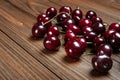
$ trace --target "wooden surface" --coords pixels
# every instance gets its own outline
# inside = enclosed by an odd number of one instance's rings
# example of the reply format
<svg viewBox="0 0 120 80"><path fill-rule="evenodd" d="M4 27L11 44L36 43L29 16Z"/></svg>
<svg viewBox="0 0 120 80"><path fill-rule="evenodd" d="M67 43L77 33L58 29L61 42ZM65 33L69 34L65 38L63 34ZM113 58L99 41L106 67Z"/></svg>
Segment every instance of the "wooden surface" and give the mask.
<svg viewBox="0 0 120 80"><path fill-rule="evenodd" d="M59 51L53 52L48 51L44 49L43 43L43 39L39 40L33 40L31 37L31 29L33 24L36 23L36 19L37 15L41 12L45 12L45 11L48 7L53 6L57 8L58 9L62 6L66 5L70 6L74 9L79 6L85 15L85 12L91 9L95 11L98 15L99 16L103 18L104 22L108 23L109 24L113 22L120 22L120 0L102 0L104 1L98 0L0 0L0 80L57 80L61 79L66 80L120 80L120 54L113 54L112 57L114 63L112 68L109 72L108 74L104 75L98 74L94 72L91 64L91 60L93 56L94 55L90 55L86 54L90 52L89 48L82 56L79 61L75 62L70 61L66 58L66 54L63 46L61 46Z"/></svg>

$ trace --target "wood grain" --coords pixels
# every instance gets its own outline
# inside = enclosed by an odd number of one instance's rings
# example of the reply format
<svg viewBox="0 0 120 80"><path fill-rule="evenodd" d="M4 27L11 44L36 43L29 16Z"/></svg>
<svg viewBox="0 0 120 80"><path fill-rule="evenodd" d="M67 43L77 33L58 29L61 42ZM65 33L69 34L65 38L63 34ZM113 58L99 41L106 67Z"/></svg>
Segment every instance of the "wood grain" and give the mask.
<svg viewBox="0 0 120 80"><path fill-rule="evenodd" d="M79 6L83 12L84 13L91 9L95 11L99 16L103 18L104 22L108 23L109 24L113 22L119 22L120 20L120 1L118 0L106 0L102 1L96 0L83 0L85 1L79 0L43 0L45 1L39 0L0 0L0 52L0 80L18 80L16 79L23 80L57 80L61 79L66 80L113 80L119 80L120 70L120 56L119 51L117 54L113 54L112 56L113 62L114 62L113 67L107 75L103 75L97 74L92 70L91 61L93 55L89 55L86 53L90 53L90 49L87 49L87 50L84 55L83 54L79 61L75 62L68 59L64 50L64 46L61 46L59 51L52 52L45 49L44 48L43 43L43 39L38 40L34 40L31 36L31 29L33 24L36 23L36 19L37 15L41 12L45 12L45 11L48 7L53 6L57 8L58 9L62 6L66 5L70 6L74 9Z"/></svg>

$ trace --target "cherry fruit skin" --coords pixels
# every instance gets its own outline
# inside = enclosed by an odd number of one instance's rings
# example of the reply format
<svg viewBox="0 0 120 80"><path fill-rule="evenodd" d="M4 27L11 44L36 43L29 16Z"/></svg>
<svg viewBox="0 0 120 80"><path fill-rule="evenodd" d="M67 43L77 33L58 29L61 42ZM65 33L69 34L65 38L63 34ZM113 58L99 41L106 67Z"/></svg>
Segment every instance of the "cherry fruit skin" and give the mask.
<svg viewBox="0 0 120 80"><path fill-rule="evenodd" d="M57 50L58 50L61 44L60 39L56 36L51 35L53 36L48 36L45 38L43 43L45 48L48 50L52 51Z"/></svg>
<svg viewBox="0 0 120 80"><path fill-rule="evenodd" d="M48 8L46 11L46 15L50 17L51 18L52 18L57 15L57 12L56 8L52 7Z"/></svg>
<svg viewBox="0 0 120 80"><path fill-rule="evenodd" d="M102 37L97 37L93 40L93 44L96 50L101 44L105 44L106 42L104 38Z"/></svg>
<svg viewBox="0 0 120 80"><path fill-rule="evenodd" d="M93 10L89 10L86 14L86 18L91 20L93 17L97 17L97 15Z"/></svg>
<svg viewBox="0 0 120 80"><path fill-rule="evenodd" d="M106 26L101 23L97 22L98 23L93 24L92 28L94 29L92 30L98 34L101 34L105 32L106 28L104 27Z"/></svg>
<svg viewBox="0 0 120 80"><path fill-rule="evenodd" d="M75 21L72 19L67 19L63 21L62 26L62 30L65 31L66 31L66 29L69 25L74 24L75 24Z"/></svg>
<svg viewBox="0 0 120 80"><path fill-rule="evenodd" d="M48 16L44 13L40 13L37 18L37 22L42 21L40 20L44 18Z"/></svg>
<svg viewBox="0 0 120 80"><path fill-rule="evenodd" d="M67 56L73 59L78 59L83 53L82 49L83 51L83 48L80 42L77 41L72 39L73 40L68 41L66 45L65 44L65 49Z"/></svg>
<svg viewBox="0 0 120 80"><path fill-rule="evenodd" d="M106 55L110 57L111 57L112 51L112 47L108 44L102 44L98 47L97 51L97 55Z"/></svg>
<svg viewBox="0 0 120 80"><path fill-rule="evenodd" d="M70 18L70 16L65 13L59 13L61 14L57 15L57 21L58 23L62 22L66 19Z"/></svg>
<svg viewBox="0 0 120 80"><path fill-rule="evenodd" d="M58 36L59 36L60 33L58 27L54 25L55 26L51 26L48 30L47 32L47 36L53 35Z"/></svg>
<svg viewBox="0 0 120 80"><path fill-rule="evenodd" d="M76 24L82 19L83 15L82 11L79 9L75 9L72 13L72 18L75 20Z"/></svg>
<svg viewBox="0 0 120 80"><path fill-rule="evenodd" d="M96 56L92 58L92 65L94 69L95 70L100 73L106 73L112 68L113 62L111 58L106 55L98 55L100 56Z"/></svg>
<svg viewBox="0 0 120 80"><path fill-rule="evenodd" d="M104 32L104 37L106 40L107 42L109 40L110 36L112 36L117 32L113 29L109 30L108 30Z"/></svg>
<svg viewBox="0 0 120 80"><path fill-rule="evenodd" d="M103 23L102 19L99 17L93 17L91 20L93 24L99 22L99 23Z"/></svg>
<svg viewBox="0 0 120 80"><path fill-rule="evenodd" d="M109 26L109 30L113 29L120 33L120 24L116 23L113 23Z"/></svg>
<svg viewBox="0 0 120 80"><path fill-rule="evenodd" d="M88 32L93 32L93 29L91 27L87 26L86 26L82 28L82 33L85 34L90 33Z"/></svg>
<svg viewBox="0 0 120 80"><path fill-rule="evenodd" d="M82 30L81 32L80 28L73 24L72 24L68 26L66 30L66 32L72 32L76 35L81 35L82 34Z"/></svg>
<svg viewBox="0 0 120 80"><path fill-rule="evenodd" d="M78 25L81 29L86 26L90 26L91 28L92 24L92 21L88 19L81 19L78 23Z"/></svg>
<svg viewBox="0 0 120 80"><path fill-rule="evenodd" d="M72 10L70 6L62 6L59 11L59 12L63 12L70 13L72 12Z"/></svg>
<svg viewBox="0 0 120 80"><path fill-rule="evenodd" d="M47 28L42 25L38 23L36 25L35 23L33 27L32 28L32 33L33 37L39 38L43 38L46 32L47 32Z"/></svg>

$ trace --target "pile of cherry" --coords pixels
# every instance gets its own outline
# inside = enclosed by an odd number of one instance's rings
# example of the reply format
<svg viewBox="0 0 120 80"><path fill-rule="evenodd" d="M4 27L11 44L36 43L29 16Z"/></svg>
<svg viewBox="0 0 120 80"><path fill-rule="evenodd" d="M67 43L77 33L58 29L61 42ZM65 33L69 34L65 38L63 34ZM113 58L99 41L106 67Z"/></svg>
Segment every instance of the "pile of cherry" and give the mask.
<svg viewBox="0 0 120 80"><path fill-rule="evenodd" d="M64 38L64 44L66 53L69 58L74 59L78 59L85 51L88 44L92 44L94 46L92 47L96 52L96 56L92 58L92 65L95 71L102 73L108 72L112 67L113 62L111 58L112 51L120 49L120 24L118 23L113 23L107 28L105 24L103 22L101 18L97 16L97 15L94 11L90 10L83 16L83 15L82 11L78 8L74 10L70 9L72 8L68 6L64 6L59 9L59 12L57 12L56 8L52 7L48 8L46 11L46 13L40 13L37 18L37 23L35 24L34 25L32 29L32 35L36 38L43 38L45 35L46 33L46 36L43 43L45 48L48 50L58 50L61 44L61 42L59 38L60 32L65 33Z"/></svg>

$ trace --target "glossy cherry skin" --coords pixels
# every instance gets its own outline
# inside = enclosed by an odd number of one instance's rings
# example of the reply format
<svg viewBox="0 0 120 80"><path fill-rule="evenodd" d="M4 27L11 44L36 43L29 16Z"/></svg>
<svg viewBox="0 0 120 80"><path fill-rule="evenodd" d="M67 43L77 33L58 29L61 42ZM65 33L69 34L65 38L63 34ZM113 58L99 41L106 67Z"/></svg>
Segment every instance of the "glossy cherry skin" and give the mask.
<svg viewBox="0 0 120 80"><path fill-rule="evenodd" d="M69 40L76 39L76 35L72 32L66 32L64 39L64 43L65 41L64 45L66 45L66 44Z"/></svg>
<svg viewBox="0 0 120 80"><path fill-rule="evenodd" d="M42 25L38 23L36 25L35 23L33 27L32 28L32 33L33 37L39 38L43 38L46 32L47 32L47 28Z"/></svg>
<svg viewBox="0 0 120 80"><path fill-rule="evenodd" d="M57 15L57 20L58 24L59 22L63 22L64 20L70 18L70 16L65 13L59 13L61 14Z"/></svg>
<svg viewBox="0 0 120 80"><path fill-rule="evenodd" d="M120 24L116 23L113 23L109 26L109 30L113 29L120 33Z"/></svg>
<svg viewBox="0 0 120 80"><path fill-rule="evenodd" d="M103 34L105 31L106 30L105 25L104 25L101 23L98 22L92 25L93 31L97 33L98 34Z"/></svg>
<svg viewBox="0 0 120 80"><path fill-rule="evenodd" d="M75 21L72 19L67 19L63 21L62 26L62 30L65 31L66 31L66 29L69 25L74 24L75 24Z"/></svg>
<svg viewBox="0 0 120 80"><path fill-rule="evenodd" d="M79 9L75 9L72 13L72 18L75 20L76 24L82 19L83 15L82 11Z"/></svg>
<svg viewBox="0 0 120 80"><path fill-rule="evenodd" d="M92 24L92 21L88 19L81 19L78 23L78 25L81 29L86 26L90 26L91 28Z"/></svg>
<svg viewBox="0 0 120 80"><path fill-rule="evenodd" d="M48 50L58 50L61 44L61 43L58 37L56 36L55 36L51 35L53 36L48 36L45 38L43 43L45 48Z"/></svg>
<svg viewBox="0 0 120 80"><path fill-rule="evenodd" d="M93 41L94 48L97 49L98 49L98 48L101 44L105 44L106 42L104 38L102 37L96 37Z"/></svg>
<svg viewBox="0 0 120 80"><path fill-rule="evenodd" d="M87 26L86 26L82 28L82 33L85 34L91 32L93 32L93 29L91 27Z"/></svg>
<svg viewBox="0 0 120 80"><path fill-rule="evenodd" d="M104 32L104 37L106 40L107 42L109 40L110 36L112 36L117 32L113 29L109 30L108 30Z"/></svg>
<svg viewBox="0 0 120 80"><path fill-rule="evenodd" d="M93 24L99 22L99 23L103 23L102 19L99 17L93 17L91 20Z"/></svg>
<svg viewBox="0 0 120 80"><path fill-rule="evenodd" d="M52 18L57 15L57 12L56 8L52 7L48 8L46 11L46 15L50 17L51 18Z"/></svg>
<svg viewBox="0 0 120 80"><path fill-rule="evenodd" d="M78 41L71 39L73 40L69 40L65 46L65 49L67 56L73 59L78 59L83 53L82 49L83 50L82 44L81 46L81 42L80 44Z"/></svg>
<svg viewBox="0 0 120 80"><path fill-rule="evenodd" d="M110 37L108 41L110 45L111 45L113 49L116 49L120 48L120 33L116 32L114 35L110 36Z"/></svg>
<svg viewBox="0 0 120 80"><path fill-rule="evenodd" d="M48 30L47 32L47 36L53 35L58 36L59 36L60 33L58 27L54 25L55 26L51 26Z"/></svg>
<svg viewBox="0 0 120 80"><path fill-rule="evenodd" d="M68 26L66 30L66 32L72 32L76 35L81 35L82 34L82 30L81 32L80 28L73 24L72 24Z"/></svg>
<svg viewBox="0 0 120 80"><path fill-rule="evenodd" d="M86 18L91 20L93 17L97 17L97 15L93 10L89 10L86 14Z"/></svg>
<svg viewBox="0 0 120 80"><path fill-rule="evenodd" d="M71 7L67 6L62 6L59 11L60 12L62 12L71 13L72 11Z"/></svg>
<svg viewBox="0 0 120 80"><path fill-rule="evenodd" d="M98 55L100 56L96 56L92 58L92 65L94 69L95 70L100 73L106 73L112 68L113 62L111 58L106 55Z"/></svg>
<svg viewBox="0 0 120 80"><path fill-rule="evenodd" d="M48 16L44 13L40 13L37 18L37 22L42 21L40 20L44 18Z"/></svg>
<svg viewBox="0 0 120 80"><path fill-rule="evenodd" d="M93 42L94 38L98 36L97 35L95 32L89 32L83 35L86 40L90 42Z"/></svg>
<svg viewBox="0 0 120 80"><path fill-rule="evenodd" d="M112 51L112 47L108 44L102 44L98 47L97 51L97 55L106 55L110 57L111 57Z"/></svg>

